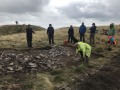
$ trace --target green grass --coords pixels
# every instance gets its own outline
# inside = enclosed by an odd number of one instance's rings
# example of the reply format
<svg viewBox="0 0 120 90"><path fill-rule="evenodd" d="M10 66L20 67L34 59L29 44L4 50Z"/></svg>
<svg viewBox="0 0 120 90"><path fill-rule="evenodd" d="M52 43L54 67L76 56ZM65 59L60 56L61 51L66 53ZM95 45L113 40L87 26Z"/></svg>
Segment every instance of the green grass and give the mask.
<svg viewBox="0 0 120 90"><path fill-rule="evenodd" d="M78 66L77 66L75 70L76 73L84 73L87 69L86 65L82 64Z"/></svg>
<svg viewBox="0 0 120 90"><path fill-rule="evenodd" d="M59 75L63 73L63 70L61 69L55 69L51 71L50 74L53 75Z"/></svg>
<svg viewBox="0 0 120 90"><path fill-rule="evenodd" d="M26 26L23 27L23 25L4 25L6 26L1 26L0 33L1 34L0 37L0 48L26 48L27 46L25 30ZM49 45L48 42L48 38L46 32L47 31L43 28L35 26L32 26L35 31L36 34L33 34L33 47L37 48L40 47ZM55 43L56 45L60 45L63 44L64 40L68 40L68 28L64 27L66 28L61 28L57 30L55 30L54 37ZM103 42L106 43L104 42L108 39L107 38L105 35L101 35L102 31L103 28L108 30L109 28L109 26L98 26L97 29L98 30L100 31L96 34L96 40L97 42L102 44ZM79 40L79 27L74 27L74 33L75 37ZM85 34L86 42L90 43L89 42L89 26L87 29L87 33ZM22 33L20 32L22 31L17 30L17 28L23 28ZM119 27L119 26L117 25L116 27L118 31ZM117 36L116 38L118 41L119 37L119 36ZM63 38L60 38L61 37Z"/></svg>
<svg viewBox="0 0 120 90"><path fill-rule="evenodd" d="M69 85L73 85L75 83L75 79L78 78L79 78L80 75L84 75L89 69L83 64L78 65L74 66L73 66L57 69L52 70L49 72L40 73L36 74L30 74L18 75L18 77L17 77L10 75L1 76L0 79L0 86L3 85L4 85L5 81L9 84L19 83L20 84L22 89L20 90L54 90L55 87L61 85L61 86L65 84ZM27 47L26 40L26 35L25 33L21 33L11 32L17 34L10 34L12 33L7 31L11 30L10 28L4 28L7 29L4 33L6 34L6 31L8 35L0 35L0 48L20 48L24 49ZM46 30L41 30L43 31L38 31L34 32L37 33L33 35L33 47L36 48L43 47L49 45L48 42L48 38L46 32ZM58 46L59 45L63 44L63 41L68 39L67 35L68 36L67 32L68 28L61 28L63 29L56 30L55 33L55 42ZM93 69L97 69L101 67L107 63L108 63L106 58L101 57L99 58L94 58L90 59L90 65L93 66ZM110 52L104 52L104 51L105 45L104 42L101 42L98 46L98 44L93 47L93 50L99 52L99 53L103 52L103 55L111 55ZM96 36L96 38L97 42L101 40L102 39L106 40L106 36L104 35L100 35L99 32ZM78 27L75 27L75 37L79 39ZM105 27L99 27L97 28L100 32L103 28L105 29L107 29L110 27L106 26ZM89 42L89 33L86 33L86 41ZM16 30L16 27L19 27L17 26L12 26L12 29ZM89 28L87 28L87 32L89 32ZM117 38L119 39L119 33ZM20 30L17 31L21 32ZM116 49L118 49L117 47Z"/></svg>
<svg viewBox="0 0 120 90"><path fill-rule="evenodd" d="M27 25L2 25L4 26L0 26L0 35L6 35L20 33L24 33L26 30ZM45 29L39 26L31 25L33 26L31 26L34 31L38 31L45 30Z"/></svg>
<svg viewBox="0 0 120 90"><path fill-rule="evenodd" d="M34 84L32 83L25 83L27 84L23 84L22 88L26 89L24 90L28 89L28 90L33 88Z"/></svg>
<svg viewBox="0 0 120 90"><path fill-rule="evenodd" d="M53 82L58 83L63 83L61 82L65 81L65 77L62 75L56 75L54 78Z"/></svg>

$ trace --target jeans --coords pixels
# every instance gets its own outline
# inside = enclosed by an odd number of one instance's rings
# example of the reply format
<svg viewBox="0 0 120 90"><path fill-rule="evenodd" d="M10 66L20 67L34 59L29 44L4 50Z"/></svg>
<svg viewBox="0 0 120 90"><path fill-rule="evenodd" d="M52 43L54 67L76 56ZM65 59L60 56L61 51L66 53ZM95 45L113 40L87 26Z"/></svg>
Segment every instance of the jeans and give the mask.
<svg viewBox="0 0 120 90"><path fill-rule="evenodd" d="M27 36L27 44L30 49L32 46L32 36Z"/></svg>
<svg viewBox="0 0 120 90"><path fill-rule="evenodd" d="M95 42L95 33L90 33L90 44L94 44Z"/></svg>
<svg viewBox="0 0 120 90"><path fill-rule="evenodd" d="M73 35L69 35L68 38L68 43L71 42L72 44L73 39Z"/></svg>
<svg viewBox="0 0 120 90"><path fill-rule="evenodd" d="M85 34L84 33L80 33L80 41L86 42L85 41Z"/></svg>
<svg viewBox="0 0 120 90"><path fill-rule="evenodd" d="M52 44L50 43L54 44L54 36L52 35L48 35L49 40L49 44Z"/></svg>

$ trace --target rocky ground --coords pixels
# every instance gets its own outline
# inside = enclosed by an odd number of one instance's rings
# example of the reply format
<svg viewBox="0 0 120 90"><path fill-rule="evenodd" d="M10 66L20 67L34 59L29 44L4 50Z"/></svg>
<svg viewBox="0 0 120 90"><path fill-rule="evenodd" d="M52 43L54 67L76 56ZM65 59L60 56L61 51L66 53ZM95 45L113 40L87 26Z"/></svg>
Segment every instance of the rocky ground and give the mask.
<svg viewBox="0 0 120 90"><path fill-rule="evenodd" d="M48 71L52 69L55 69L67 66L73 64L73 65L78 62L79 62L79 56L77 59L75 56L75 50L74 48L59 46L55 46L53 47L38 48L34 49L18 50L13 50L9 49L5 50L5 49L0 50L0 74L6 74L19 72L22 73L33 72L37 72Z"/></svg>
<svg viewBox="0 0 120 90"><path fill-rule="evenodd" d="M28 76L33 74L33 73L37 75L37 73L50 72L57 69L62 68L70 67L70 69L73 65L75 68L78 67L77 70L77 74L74 70L74 73L71 69L70 73L70 77L72 73L74 77L73 79L75 80L70 84L61 83L57 86L53 86L56 88L53 90L120 90L120 54L119 49L111 51L108 51L102 48L99 48L93 49L92 54L90 61L90 67L87 67L86 71L84 68L85 67L82 67L85 71L80 71L80 73L78 73L79 69L78 65L80 65L81 64L80 57L79 55L75 55L75 48L74 48L70 46L55 46L51 47L37 48L20 50L14 49L0 49L0 78L4 78L0 80L0 84L1 90L33 90L31 84L26 86L30 87L26 89L26 88L27 87L22 84ZM34 77L36 82L37 79L36 76L30 76L31 77L29 78ZM34 89L37 90L49 90L47 89ZM67 76L70 80L69 74ZM7 75L9 75L11 76L9 77ZM6 78L3 77L7 77L7 81ZM11 77L12 75L12 78L10 78ZM52 90L54 89L49 89Z"/></svg>

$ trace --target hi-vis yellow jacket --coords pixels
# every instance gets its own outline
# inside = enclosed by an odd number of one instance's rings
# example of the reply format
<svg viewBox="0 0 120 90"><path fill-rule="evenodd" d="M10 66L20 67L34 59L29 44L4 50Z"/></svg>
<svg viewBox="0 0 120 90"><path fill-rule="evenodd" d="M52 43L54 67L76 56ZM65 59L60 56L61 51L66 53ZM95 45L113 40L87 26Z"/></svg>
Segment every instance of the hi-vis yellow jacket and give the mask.
<svg viewBox="0 0 120 90"><path fill-rule="evenodd" d="M91 50L92 48L89 44L81 42L78 42L78 48L76 49L76 53L78 53L80 51L84 52L83 53L83 57L85 57L85 55L89 57L90 57L91 53Z"/></svg>

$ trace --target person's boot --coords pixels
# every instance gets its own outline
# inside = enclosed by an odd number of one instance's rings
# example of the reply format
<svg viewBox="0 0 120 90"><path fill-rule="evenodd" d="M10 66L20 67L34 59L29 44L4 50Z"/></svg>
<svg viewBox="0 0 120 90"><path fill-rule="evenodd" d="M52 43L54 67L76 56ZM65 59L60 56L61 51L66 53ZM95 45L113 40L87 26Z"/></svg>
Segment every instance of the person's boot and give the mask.
<svg viewBox="0 0 120 90"><path fill-rule="evenodd" d="M84 59L84 63L88 68L89 62L89 60L87 56L85 56Z"/></svg>

